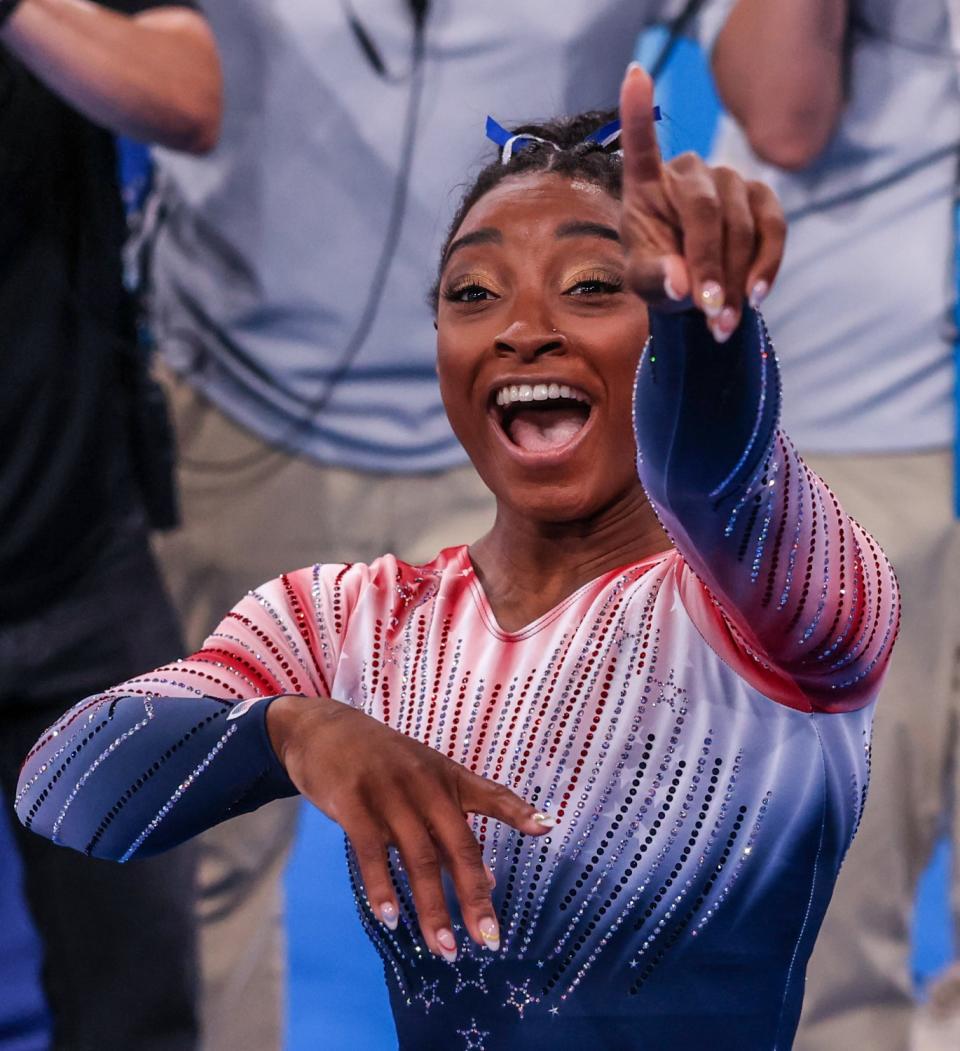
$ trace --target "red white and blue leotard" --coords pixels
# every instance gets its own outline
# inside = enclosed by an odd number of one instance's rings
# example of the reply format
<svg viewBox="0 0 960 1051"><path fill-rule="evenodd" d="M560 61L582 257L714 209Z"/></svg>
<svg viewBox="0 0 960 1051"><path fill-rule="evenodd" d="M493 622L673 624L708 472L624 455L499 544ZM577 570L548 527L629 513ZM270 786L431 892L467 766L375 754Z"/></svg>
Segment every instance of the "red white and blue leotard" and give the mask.
<svg viewBox="0 0 960 1051"><path fill-rule="evenodd" d="M762 321L750 310L730 343L715 345L697 314L656 318L635 387L640 479L677 547L594 579L522 631L505 632L497 624L464 547L446 550L427 566L409 566L388 555L368 565L321 565L291 573L247 595L195 655L78 703L38 744L24 766L16 804L22 822L56 841L97 856L124 859L163 850L232 815L295 791L271 750L263 722L268 703L240 706L244 700L291 693L334 696L507 786L560 820L552 834L534 839L481 816L473 824L497 883L494 898L503 930L500 953L483 952L462 935L458 962L450 965L423 950L399 860L393 858L402 922L393 934L374 920L358 887L360 917L383 960L402 1048L648 1048L657 1051L789 1048L799 1015L805 966L866 794L871 708L897 628L898 606L894 577L877 546L843 511L777 428L780 385Z"/></svg>

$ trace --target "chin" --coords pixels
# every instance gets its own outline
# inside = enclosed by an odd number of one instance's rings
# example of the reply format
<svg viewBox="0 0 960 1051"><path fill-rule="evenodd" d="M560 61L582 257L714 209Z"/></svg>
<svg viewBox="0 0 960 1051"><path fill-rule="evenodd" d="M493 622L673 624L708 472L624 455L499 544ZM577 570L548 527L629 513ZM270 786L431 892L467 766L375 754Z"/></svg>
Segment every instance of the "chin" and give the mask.
<svg viewBox="0 0 960 1051"><path fill-rule="evenodd" d="M544 525L553 523L567 525L573 522L588 522L600 516L617 499L611 494L601 494L584 490L580 481L568 485L533 482L513 485L508 493L494 490L498 503L509 506L513 513L531 521Z"/></svg>

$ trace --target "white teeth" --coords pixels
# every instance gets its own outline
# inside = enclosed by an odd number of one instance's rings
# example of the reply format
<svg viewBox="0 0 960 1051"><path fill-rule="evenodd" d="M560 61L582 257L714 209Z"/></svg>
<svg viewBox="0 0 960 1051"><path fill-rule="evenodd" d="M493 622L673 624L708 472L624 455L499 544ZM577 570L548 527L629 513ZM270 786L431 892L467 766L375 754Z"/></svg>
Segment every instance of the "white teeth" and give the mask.
<svg viewBox="0 0 960 1051"><path fill-rule="evenodd" d="M497 405L504 407L516 402L544 401L559 398L576 400L589 405L591 401L583 392L569 386L555 383L539 383L534 385L524 384L504 386L496 392L496 401Z"/></svg>

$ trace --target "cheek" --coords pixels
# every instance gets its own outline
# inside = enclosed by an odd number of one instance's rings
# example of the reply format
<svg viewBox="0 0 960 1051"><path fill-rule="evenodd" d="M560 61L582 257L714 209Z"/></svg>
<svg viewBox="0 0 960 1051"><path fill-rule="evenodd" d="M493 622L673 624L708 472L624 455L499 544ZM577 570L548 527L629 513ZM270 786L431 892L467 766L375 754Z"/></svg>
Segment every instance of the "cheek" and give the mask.
<svg viewBox="0 0 960 1051"><path fill-rule="evenodd" d="M634 459L633 396L637 369L642 351L642 344L638 345L635 339L605 348L601 367L604 375L608 394L608 410L600 439L605 448L604 458L625 464L625 470L632 472Z"/></svg>
<svg viewBox="0 0 960 1051"><path fill-rule="evenodd" d="M465 445L464 438L469 435L472 419L470 410L469 395L471 388L469 357L466 353L456 351L439 338L437 352L436 367L441 396L448 419L456 435Z"/></svg>

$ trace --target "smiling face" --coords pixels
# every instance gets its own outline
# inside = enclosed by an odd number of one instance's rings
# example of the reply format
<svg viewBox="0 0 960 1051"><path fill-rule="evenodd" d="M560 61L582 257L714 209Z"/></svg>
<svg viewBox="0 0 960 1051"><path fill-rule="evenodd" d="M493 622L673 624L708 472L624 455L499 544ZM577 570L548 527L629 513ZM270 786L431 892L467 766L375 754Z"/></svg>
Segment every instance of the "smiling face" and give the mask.
<svg viewBox="0 0 960 1051"><path fill-rule="evenodd" d="M622 503L627 507L645 502L633 462L632 393L638 360L648 332L646 307L638 297L624 290L624 255L617 236L620 202L599 187L568 176L540 173L506 178L470 208L452 242L441 274L438 314L438 369L442 394L450 422L482 478L501 504L528 518L547 523L592 519Z"/></svg>

